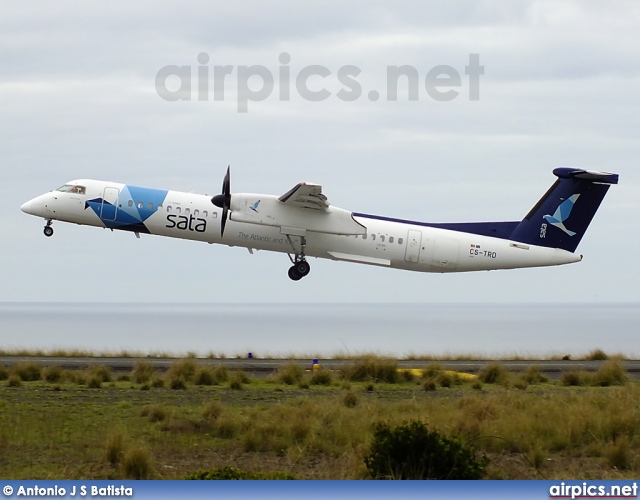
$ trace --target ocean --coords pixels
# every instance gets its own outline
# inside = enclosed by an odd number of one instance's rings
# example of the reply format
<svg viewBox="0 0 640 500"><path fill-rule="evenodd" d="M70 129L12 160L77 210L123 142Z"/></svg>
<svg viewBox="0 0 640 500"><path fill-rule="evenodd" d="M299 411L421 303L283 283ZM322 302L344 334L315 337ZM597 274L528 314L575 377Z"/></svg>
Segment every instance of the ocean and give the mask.
<svg viewBox="0 0 640 500"><path fill-rule="evenodd" d="M110 303L0 303L0 350L28 349L49 351L57 349L115 353L126 351L144 354L183 354L194 352L201 357L212 353L229 357L244 356L250 352L256 357L280 356L325 357L371 353L400 357L427 355L502 357L512 356L543 357L569 355L577 357L598 348L608 353L637 358L640 354L640 303L566 304L211 304Z"/></svg>

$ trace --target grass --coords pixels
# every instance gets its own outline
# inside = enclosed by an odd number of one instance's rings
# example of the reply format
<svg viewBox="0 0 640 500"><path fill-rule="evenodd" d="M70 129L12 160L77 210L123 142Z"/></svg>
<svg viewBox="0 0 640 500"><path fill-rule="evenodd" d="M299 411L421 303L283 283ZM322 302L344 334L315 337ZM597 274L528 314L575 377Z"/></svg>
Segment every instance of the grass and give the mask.
<svg viewBox="0 0 640 500"><path fill-rule="evenodd" d="M279 471L309 479L357 479L366 477L364 459L377 421L396 425L419 418L444 435L457 436L491 458L487 477L494 479L571 478L588 479L620 479L636 477L640 470L640 383L628 379L618 359L608 358L597 373L567 372L559 382L547 381L535 366L520 374L509 373L500 365L488 367L484 376L467 380L432 363L422 370L423 376L410 380L397 370L395 377L385 375L392 362L378 358L359 359L350 364L345 376L326 370L302 374L301 382L254 379L244 372L208 371L192 358L163 373L153 371L148 377L122 379L103 369L78 370L42 369L39 380L25 381L13 369L0 387L0 441L3 477L13 479L68 479L183 478L203 468L209 470L229 466L257 474ZM198 385L198 379L211 377L219 383ZM295 370L286 363L279 375ZM87 384L96 379L100 385L90 389ZM173 390L174 381L182 381L181 387Z"/></svg>

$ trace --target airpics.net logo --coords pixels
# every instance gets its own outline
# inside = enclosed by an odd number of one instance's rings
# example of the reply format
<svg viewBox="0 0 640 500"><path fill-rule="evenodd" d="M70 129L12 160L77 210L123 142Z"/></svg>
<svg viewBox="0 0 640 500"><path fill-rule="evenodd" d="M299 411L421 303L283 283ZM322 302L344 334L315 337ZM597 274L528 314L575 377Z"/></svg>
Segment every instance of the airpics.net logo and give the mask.
<svg viewBox="0 0 640 500"><path fill-rule="evenodd" d="M399 91L407 101L417 101L426 94L432 100L443 102L454 100L463 92L467 94L469 101L478 101L480 97L480 76L484 74L484 66L480 65L479 53L468 54L468 63L461 71L450 65L436 65L422 72L413 65L386 65L386 89L382 92L375 88L364 91L362 69L354 65L343 65L334 71L322 65L308 65L292 72L290 53L282 52L278 58L279 66L275 72L263 65L212 65L209 54L202 52L197 57L198 65L167 65L160 68L155 77L155 88L158 95L166 101L211 101L228 101L236 99L238 113L248 113L249 102L260 102L272 98L282 102L290 101L296 95L305 101L318 102L333 98L345 102L352 102L364 98L374 103L382 98L389 102L398 101Z"/></svg>

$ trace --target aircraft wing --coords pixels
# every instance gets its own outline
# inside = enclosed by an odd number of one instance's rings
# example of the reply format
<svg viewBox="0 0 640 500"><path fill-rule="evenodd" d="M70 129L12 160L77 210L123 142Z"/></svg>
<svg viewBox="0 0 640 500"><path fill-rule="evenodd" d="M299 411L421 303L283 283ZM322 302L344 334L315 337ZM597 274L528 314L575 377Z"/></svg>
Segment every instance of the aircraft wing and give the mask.
<svg viewBox="0 0 640 500"><path fill-rule="evenodd" d="M318 210L327 212L329 208L329 204L326 196L322 192L322 186L317 184L305 183L299 183L286 193L278 198L279 201L288 206Z"/></svg>

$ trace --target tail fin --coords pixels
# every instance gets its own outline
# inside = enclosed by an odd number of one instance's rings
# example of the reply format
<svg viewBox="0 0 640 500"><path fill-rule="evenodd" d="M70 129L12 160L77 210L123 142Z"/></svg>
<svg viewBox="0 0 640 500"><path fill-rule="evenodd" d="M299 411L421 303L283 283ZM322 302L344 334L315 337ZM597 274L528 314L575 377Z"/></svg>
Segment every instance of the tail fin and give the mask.
<svg viewBox="0 0 640 500"><path fill-rule="evenodd" d="M556 168L553 172L558 178L551 187L513 231L509 239L516 241L534 245L563 249L571 252L575 251L608 190L611 184L618 184L618 174L562 167Z"/></svg>

